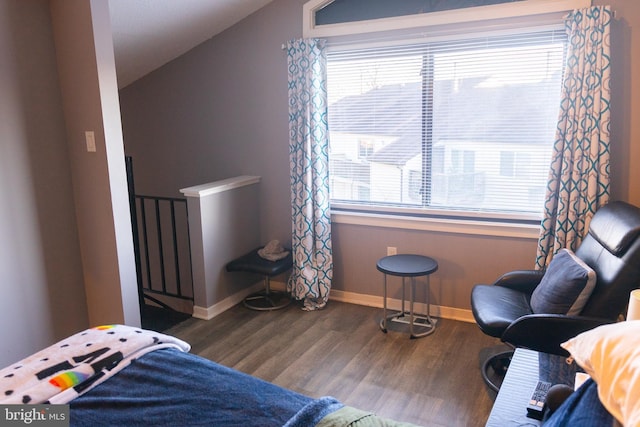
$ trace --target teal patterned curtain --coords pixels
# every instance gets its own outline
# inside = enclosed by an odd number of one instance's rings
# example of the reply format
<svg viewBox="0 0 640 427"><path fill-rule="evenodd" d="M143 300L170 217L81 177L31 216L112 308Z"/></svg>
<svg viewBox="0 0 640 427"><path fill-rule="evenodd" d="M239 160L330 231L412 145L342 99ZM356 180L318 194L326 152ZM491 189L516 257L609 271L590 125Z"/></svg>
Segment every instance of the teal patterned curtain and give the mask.
<svg viewBox="0 0 640 427"><path fill-rule="evenodd" d="M536 260L536 268L544 269L558 250L565 247L575 250L587 232L590 221L597 209L609 201L610 87L610 26L612 15L609 5L572 11L567 17L565 24L569 40L561 106L553 152L545 206Z"/></svg>
<svg viewBox="0 0 640 427"><path fill-rule="evenodd" d="M289 127L292 213L292 246L294 266L287 287L295 299L304 300L304 309L309 311L323 308L328 301L333 271L329 198L327 105L325 40L307 39L289 41L286 46L288 61Z"/></svg>

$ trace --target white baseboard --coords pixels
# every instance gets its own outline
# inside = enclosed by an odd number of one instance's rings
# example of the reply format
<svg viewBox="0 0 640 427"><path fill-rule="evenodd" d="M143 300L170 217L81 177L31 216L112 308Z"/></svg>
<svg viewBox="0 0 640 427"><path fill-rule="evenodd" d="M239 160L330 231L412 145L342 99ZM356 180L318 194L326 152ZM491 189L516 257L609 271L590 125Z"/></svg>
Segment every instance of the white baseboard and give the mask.
<svg viewBox="0 0 640 427"><path fill-rule="evenodd" d="M193 317L205 320L209 320L225 311L235 305L241 302L244 298L252 293L260 291L264 285L262 281L249 288L235 294L212 306L204 308L205 307L194 306L193 313ZM336 290L332 290L330 296L330 300L379 308L383 308L383 298L380 296L376 296ZM444 306L430 305L430 315L435 317L475 323L471 310ZM392 310L401 310L401 301L396 299L388 299L388 308ZM414 308L415 312L424 314L428 311L425 303L415 303ZM282 291L286 289L286 284L283 282L272 281L270 284L273 289Z"/></svg>
<svg viewBox="0 0 640 427"><path fill-rule="evenodd" d="M383 297L335 290L331 290L330 296L330 300L333 300L342 302L368 306L379 308L383 308ZM467 322L476 323L470 310L444 306L440 306L431 304L429 314L435 317L443 318ZM402 305L401 300L395 299L388 299L388 303L387 308L393 310L400 310ZM414 312L422 314L427 313L427 305L424 303L414 303ZM408 310L408 303L404 308Z"/></svg>
<svg viewBox="0 0 640 427"><path fill-rule="evenodd" d="M249 295L253 293L258 292L264 287L264 282L260 281L252 286L240 292L236 293L213 305L208 307L203 307L194 305L192 317L204 320L209 320L241 302Z"/></svg>

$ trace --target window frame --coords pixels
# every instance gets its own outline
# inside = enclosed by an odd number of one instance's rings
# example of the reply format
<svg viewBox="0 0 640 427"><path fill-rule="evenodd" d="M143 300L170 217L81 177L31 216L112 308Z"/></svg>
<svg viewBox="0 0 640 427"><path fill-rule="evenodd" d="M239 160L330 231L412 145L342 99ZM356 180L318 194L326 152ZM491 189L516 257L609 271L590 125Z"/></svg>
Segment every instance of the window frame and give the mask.
<svg viewBox="0 0 640 427"><path fill-rule="evenodd" d="M313 24L313 12L327 4L332 0L311 0L304 5L303 32L304 37L323 37L327 39L328 50L347 48L359 45L368 46L393 43L388 40L398 33L407 40L407 34L416 34L434 40L456 39L488 34L496 35L506 32L527 32L535 28L562 28L564 16L569 10L591 6L591 0L525 0L521 2L469 8L468 9L358 22L317 26ZM472 212L426 208L415 208L371 206L348 203L338 203L331 201L332 223L378 227L441 232L470 235L497 236L532 239L538 239L541 216L526 213Z"/></svg>
<svg viewBox="0 0 640 427"><path fill-rule="evenodd" d="M333 0L310 0L303 5L303 37L307 38L340 36L385 31L409 29L413 28L496 20L505 18L530 17L541 15L564 13L574 9L586 8L591 6L591 0L524 0L510 3L473 7L444 11L377 19L335 24L315 25L315 13L319 10L333 2Z"/></svg>
<svg viewBox="0 0 640 427"><path fill-rule="evenodd" d="M467 210L463 208L432 206L430 199L430 186L423 182L421 191L422 199L419 205L399 205L395 203L384 204L384 202L372 203L336 199L332 199L331 203L334 208L344 214L348 212L355 212L357 216L370 215L402 216L418 221L420 217L441 219L450 218L465 220L470 219L478 220L485 224L490 221L507 222L517 221L524 224L537 223L542 219L542 205L539 213L492 211L481 211ZM439 44L443 42L468 40L501 37L506 35L513 36L538 32L561 31L564 27L559 23L549 24L543 25L532 25L515 29L511 28L496 30L492 28L486 32L479 29L473 32L442 36L437 34L415 38L402 35L396 39L380 41L376 39L372 42L338 43L328 45L329 53L333 50L340 51L358 50L362 48L381 48L388 49L394 46ZM431 162L434 147L429 146L434 142L429 135L429 126L423 129L423 162ZM430 163L422 166L429 176L434 170ZM514 153L514 172L517 165L518 153ZM464 152L460 152L462 162L464 162ZM429 59L422 62L433 63ZM428 84L423 80L422 85ZM434 74L430 72L422 74Z"/></svg>

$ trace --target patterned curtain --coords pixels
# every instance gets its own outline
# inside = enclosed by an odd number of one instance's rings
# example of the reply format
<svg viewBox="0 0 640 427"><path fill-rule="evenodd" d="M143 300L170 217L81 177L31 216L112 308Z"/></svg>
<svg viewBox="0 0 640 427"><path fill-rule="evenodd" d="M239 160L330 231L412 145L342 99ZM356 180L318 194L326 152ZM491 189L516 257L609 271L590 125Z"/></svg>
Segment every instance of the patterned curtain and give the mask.
<svg viewBox="0 0 640 427"><path fill-rule="evenodd" d="M333 271L329 198L327 105L325 40L301 39L287 42L289 110L289 135L292 212L292 247L294 264L287 288L294 298L304 301L304 311L322 309L328 301Z"/></svg>
<svg viewBox="0 0 640 427"><path fill-rule="evenodd" d="M598 208L607 203L609 198L610 90L610 26L612 14L609 6L599 6L571 12L567 17L565 24L569 40L563 85L561 106L553 152L536 260L536 268L544 269L558 250L565 247L575 250L586 234L591 218Z"/></svg>

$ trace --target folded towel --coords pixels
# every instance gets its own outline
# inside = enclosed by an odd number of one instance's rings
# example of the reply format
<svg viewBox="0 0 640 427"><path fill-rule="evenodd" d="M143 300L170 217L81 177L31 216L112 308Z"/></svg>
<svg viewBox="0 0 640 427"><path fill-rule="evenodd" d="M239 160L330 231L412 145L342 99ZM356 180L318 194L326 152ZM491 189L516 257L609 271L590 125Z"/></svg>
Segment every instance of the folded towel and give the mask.
<svg viewBox="0 0 640 427"><path fill-rule="evenodd" d="M289 253L280 243L278 240L272 240L262 248L258 250L258 255L261 257L270 261L276 261L285 258Z"/></svg>

